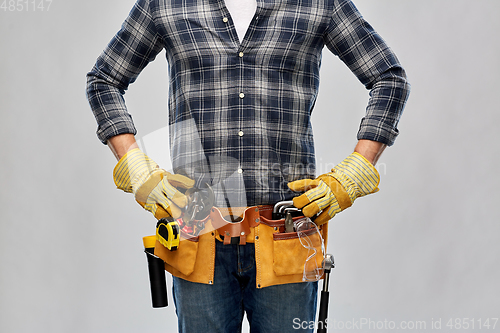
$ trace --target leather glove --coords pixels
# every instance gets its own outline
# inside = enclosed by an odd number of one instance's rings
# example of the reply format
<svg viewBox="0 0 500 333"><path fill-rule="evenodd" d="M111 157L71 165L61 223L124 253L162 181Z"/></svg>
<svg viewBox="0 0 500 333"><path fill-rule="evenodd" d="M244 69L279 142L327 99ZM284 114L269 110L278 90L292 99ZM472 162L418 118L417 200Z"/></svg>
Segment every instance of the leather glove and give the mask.
<svg viewBox="0 0 500 333"><path fill-rule="evenodd" d="M176 174L172 174L162 169L138 148L136 148L127 152L120 160L114 169L113 174L114 181L117 187L126 192L133 193L137 202L144 208L152 213L158 219L169 217L177 218L181 216L182 210L187 204L187 197L176 188L187 189L193 187L194 181L184 176Z"/></svg>
<svg viewBox="0 0 500 333"><path fill-rule="evenodd" d="M297 208L301 208L304 215L310 218L322 210L320 215L315 220L316 225L320 225L332 218L338 213L351 206L356 198L377 192L380 179L379 174L372 164L361 155L355 151L339 164L332 169L330 173L324 174L313 180L309 179L301 179L287 184L292 191L307 192L293 199L294 204Z"/></svg>

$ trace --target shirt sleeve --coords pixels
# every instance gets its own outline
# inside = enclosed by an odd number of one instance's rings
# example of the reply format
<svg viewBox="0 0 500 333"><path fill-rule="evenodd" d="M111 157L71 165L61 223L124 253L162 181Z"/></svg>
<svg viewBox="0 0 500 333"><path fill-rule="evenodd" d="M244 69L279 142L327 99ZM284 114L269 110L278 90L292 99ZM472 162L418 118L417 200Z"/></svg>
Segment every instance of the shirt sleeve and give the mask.
<svg viewBox="0 0 500 333"><path fill-rule="evenodd" d="M365 20L350 0L335 0L335 5L329 28L325 36L325 46L343 61L370 92L370 97L365 116L361 121L357 138L377 141L391 146L399 133L397 127L401 115L410 92L410 87L405 72L396 56L374 29Z"/></svg>
<svg viewBox="0 0 500 333"><path fill-rule="evenodd" d="M162 40L157 32L149 10L149 0L138 0L129 14L118 33L112 39L97 60L93 68L87 75L87 87L86 91L88 100L98 125L97 132L98 137L105 145L109 138L119 134L130 133L135 135L136 131L131 116L127 110L123 96L129 85L134 82L139 74L156 56L163 48Z"/></svg>

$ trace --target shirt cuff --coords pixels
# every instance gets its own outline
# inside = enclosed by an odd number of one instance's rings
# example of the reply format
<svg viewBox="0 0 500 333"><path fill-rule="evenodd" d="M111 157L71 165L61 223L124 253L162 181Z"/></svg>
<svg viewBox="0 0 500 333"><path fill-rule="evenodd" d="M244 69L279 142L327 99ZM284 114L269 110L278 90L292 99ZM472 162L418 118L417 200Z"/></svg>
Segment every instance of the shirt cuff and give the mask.
<svg viewBox="0 0 500 333"><path fill-rule="evenodd" d="M399 133L398 129L394 126L391 126L376 120L364 118L361 122L357 137L358 140L369 140L378 142L391 146L393 145Z"/></svg>
<svg viewBox="0 0 500 333"><path fill-rule="evenodd" d="M108 122L99 125L96 133L99 139L103 144L107 144L107 141L112 137L121 134L131 134L136 135L137 131L131 121L125 121L121 120L123 121L118 121Z"/></svg>

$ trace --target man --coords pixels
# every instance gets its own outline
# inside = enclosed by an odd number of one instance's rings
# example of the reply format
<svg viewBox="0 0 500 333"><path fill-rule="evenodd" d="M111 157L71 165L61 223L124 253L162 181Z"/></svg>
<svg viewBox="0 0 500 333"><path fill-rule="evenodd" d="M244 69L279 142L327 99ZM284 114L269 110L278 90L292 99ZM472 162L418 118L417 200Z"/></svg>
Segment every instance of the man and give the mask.
<svg viewBox="0 0 500 333"><path fill-rule="evenodd" d="M244 311L254 332L295 332L294 321L308 322L315 321L317 282L302 282L303 260L294 260L307 255L298 241L283 236L286 230L268 215L268 208L278 202L291 199L304 215L314 218L325 238L327 221L352 204L354 199L378 191L379 174L373 166L386 146L392 145L398 133L397 125L409 93L405 72L392 51L360 14L350 0L281 1L273 0L192 0L138 0L122 27L98 59L88 76L87 95L98 124L98 138L109 146L119 161L113 173L118 188L134 194L137 201L157 218L172 217L182 222L188 201L185 189L201 188L206 183L217 188L214 207L196 237L185 236L176 252L168 250L164 239L159 234L155 252L166 261L166 267L174 276L174 298L181 332L239 332ZM318 93L321 53L325 46L345 63L370 92L370 99L357 136L358 142L353 153L327 174L316 177L314 167L315 159L310 117ZM164 49L169 66L169 110L170 144L174 174L161 169L137 147L134 136L136 131L122 95L147 64ZM215 213L236 196L238 204L227 204L225 209L246 223L235 232ZM196 169L197 161L211 171L201 176ZM229 186L225 183L233 174L240 180ZM328 140L328 133L320 133L318 140ZM240 206L247 209L233 214Z"/></svg>

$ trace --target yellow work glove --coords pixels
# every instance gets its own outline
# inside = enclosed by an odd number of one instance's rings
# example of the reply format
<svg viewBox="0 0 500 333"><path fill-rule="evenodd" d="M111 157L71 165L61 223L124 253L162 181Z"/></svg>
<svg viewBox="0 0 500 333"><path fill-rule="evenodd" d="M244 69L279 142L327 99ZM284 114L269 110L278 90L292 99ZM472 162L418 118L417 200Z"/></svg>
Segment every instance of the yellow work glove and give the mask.
<svg viewBox="0 0 500 333"><path fill-rule="evenodd" d="M380 179L378 172L370 162L359 153L354 152L343 161L331 170L332 172L322 175L313 180L309 179L301 179L287 184L292 191L305 192L305 193L293 199L294 204L297 208L301 208L304 215L310 218L322 210L320 215L315 220L316 224L320 225L332 218L338 213L351 206L356 198L364 196L378 191L378 186Z"/></svg>
<svg viewBox="0 0 500 333"><path fill-rule="evenodd" d="M133 193L137 202L143 207L154 215L158 219L166 217L172 217L177 218L181 216L182 210L187 204L187 197L176 188L187 189L193 187L194 181L185 176L172 174L162 169L138 148L136 148L126 153L120 160L114 169L113 174L114 181L117 187L123 191Z"/></svg>

